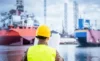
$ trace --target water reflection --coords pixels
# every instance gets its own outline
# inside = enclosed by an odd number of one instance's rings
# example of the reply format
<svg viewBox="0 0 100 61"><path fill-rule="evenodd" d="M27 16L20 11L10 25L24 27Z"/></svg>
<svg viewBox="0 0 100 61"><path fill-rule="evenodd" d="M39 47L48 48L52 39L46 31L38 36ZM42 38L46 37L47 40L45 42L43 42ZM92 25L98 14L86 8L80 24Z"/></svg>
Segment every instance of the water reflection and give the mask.
<svg viewBox="0 0 100 61"><path fill-rule="evenodd" d="M57 49L60 54L64 59L64 61L100 61L100 47L94 47L80 48L75 46L77 45L60 45L58 49ZM19 51L15 53L16 52L11 52L13 51L11 50L16 51L19 49L23 50L27 48L28 48L28 46L24 46L20 47L16 46L18 47L13 47L9 46L11 47L5 46L0 46L0 61L12 61L7 59L9 59L12 58L17 60L14 61L21 61L16 59L15 56L16 58L17 56L21 58L21 57L19 56L24 54Z"/></svg>
<svg viewBox="0 0 100 61"><path fill-rule="evenodd" d="M93 47L83 48L79 48L74 45L61 45L60 48L59 53L60 51L60 53L64 59L64 61L100 61L100 47Z"/></svg>
<svg viewBox="0 0 100 61"><path fill-rule="evenodd" d="M77 49L76 52L75 58L76 57L75 61L100 61L100 53L98 49L100 48L92 47L90 48L75 48Z"/></svg>
<svg viewBox="0 0 100 61"><path fill-rule="evenodd" d="M78 54L77 52L75 56L75 61L87 61L88 57L87 59L88 55L86 52L81 52L81 50Z"/></svg>

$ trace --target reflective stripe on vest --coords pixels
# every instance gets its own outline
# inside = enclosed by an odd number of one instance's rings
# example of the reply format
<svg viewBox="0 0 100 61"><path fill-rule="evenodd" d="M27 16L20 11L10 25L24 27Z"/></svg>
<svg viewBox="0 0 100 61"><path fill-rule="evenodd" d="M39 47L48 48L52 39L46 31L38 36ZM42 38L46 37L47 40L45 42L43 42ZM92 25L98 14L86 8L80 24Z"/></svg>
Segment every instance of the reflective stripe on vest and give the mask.
<svg viewBox="0 0 100 61"><path fill-rule="evenodd" d="M45 45L37 45L35 46L31 46L28 50L27 57L28 61L55 61L56 55L56 50L53 48L49 47Z"/></svg>

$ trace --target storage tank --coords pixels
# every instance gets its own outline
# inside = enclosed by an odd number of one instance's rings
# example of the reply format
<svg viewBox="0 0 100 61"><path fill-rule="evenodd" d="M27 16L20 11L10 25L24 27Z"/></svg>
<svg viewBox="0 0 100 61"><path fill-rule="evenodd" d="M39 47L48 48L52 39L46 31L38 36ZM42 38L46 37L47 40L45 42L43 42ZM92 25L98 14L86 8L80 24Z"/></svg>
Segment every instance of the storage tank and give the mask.
<svg viewBox="0 0 100 61"><path fill-rule="evenodd" d="M86 28L90 29L90 20L86 19L84 24L84 28Z"/></svg>
<svg viewBox="0 0 100 61"><path fill-rule="evenodd" d="M83 29L84 25L84 19L79 19L78 22L78 29Z"/></svg>
<svg viewBox="0 0 100 61"><path fill-rule="evenodd" d="M20 22L21 21L21 17L17 15L14 15L12 16L13 22Z"/></svg>
<svg viewBox="0 0 100 61"><path fill-rule="evenodd" d="M34 19L33 21L32 18L28 17L30 18L27 18L27 27L33 27L34 23Z"/></svg>

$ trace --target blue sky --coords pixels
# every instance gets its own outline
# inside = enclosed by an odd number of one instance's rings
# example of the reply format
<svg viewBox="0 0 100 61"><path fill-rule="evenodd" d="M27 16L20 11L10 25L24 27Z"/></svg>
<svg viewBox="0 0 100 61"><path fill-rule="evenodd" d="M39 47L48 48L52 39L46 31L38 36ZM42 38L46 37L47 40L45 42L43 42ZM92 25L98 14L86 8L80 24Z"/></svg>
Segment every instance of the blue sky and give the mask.
<svg viewBox="0 0 100 61"><path fill-rule="evenodd" d="M72 32L73 33L74 22L73 17L73 0L68 0L70 1L66 0L47 0L47 24L53 29L58 30L56 31L61 31L62 29L62 20L64 20L64 2L67 1L68 5L68 32ZM98 20L98 28L100 28L99 25L100 27L100 21L99 23L100 18L99 20L100 14L99 15L100 11L100 1L98 0L75 0L79 5L79 16L81 16L81 17L86 19L90 19L93 24L94 22L94 20ZM31 13L34 13L35 14L35 18L38 20L39 20L40 23L44 23L44 19L43 14L44 16L43 11L43 0L24 0L25 10ZM9 11L11 9L15 8L16 0L0 0L0 12L5 11Z"/></svg>

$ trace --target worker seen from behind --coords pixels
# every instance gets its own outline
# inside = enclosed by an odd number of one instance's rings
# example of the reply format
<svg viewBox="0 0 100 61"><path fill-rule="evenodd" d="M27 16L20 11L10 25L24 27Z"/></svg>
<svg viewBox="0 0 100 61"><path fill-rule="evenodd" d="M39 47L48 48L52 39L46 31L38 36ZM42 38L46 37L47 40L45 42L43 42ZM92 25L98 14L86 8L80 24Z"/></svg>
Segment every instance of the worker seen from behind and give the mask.
<svg viewBox="0 0 100 61"><path fill-rule="evenodd" d="M36 33L36 37L38 40L38 45L33 46L29 47L29 48L25 54L24 59L23 57L23 61L65 61L63 59L59 54L56 49L53 48L48 46L48 41L50 37L51 33L51 32L48 26L44 25L40 25L42 26L39 26ZM54 41L55 41L55 40L54 39Z"/></svg>

